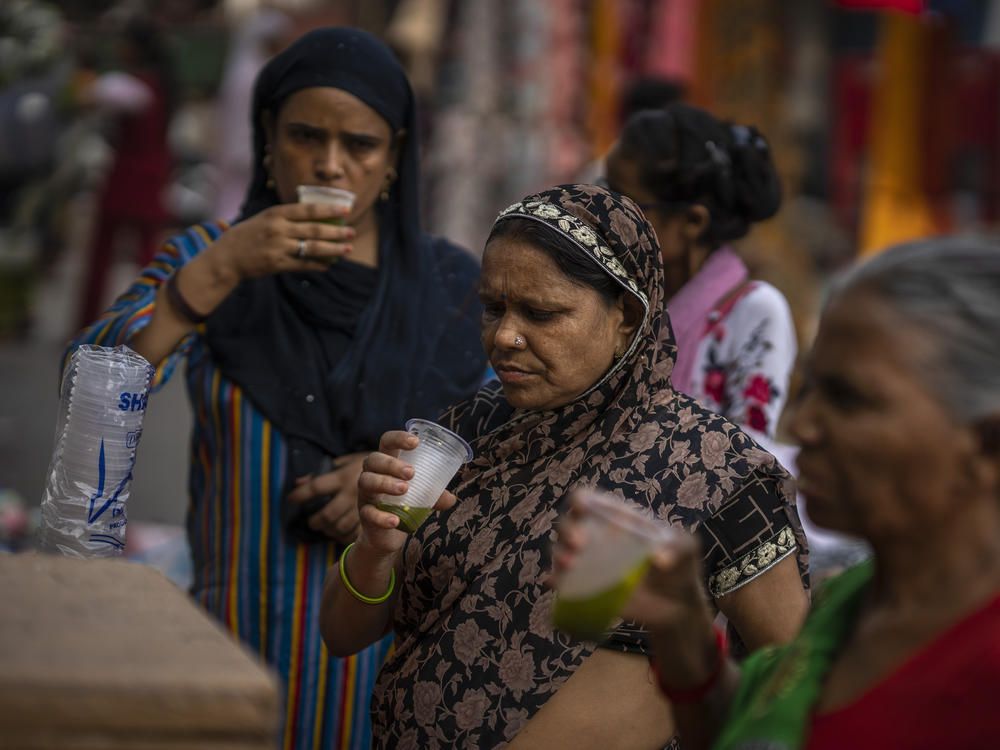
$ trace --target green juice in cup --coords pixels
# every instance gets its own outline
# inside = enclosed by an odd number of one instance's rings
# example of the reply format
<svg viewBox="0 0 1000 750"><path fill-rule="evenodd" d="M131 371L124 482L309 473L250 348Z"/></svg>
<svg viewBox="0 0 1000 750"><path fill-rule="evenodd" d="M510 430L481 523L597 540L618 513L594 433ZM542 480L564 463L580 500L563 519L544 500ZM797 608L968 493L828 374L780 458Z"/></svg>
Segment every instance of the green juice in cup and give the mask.
<svg viewBox="0 0 1000 750"><path fill-rule="evenodd" d="M627 572L619 582L588 596L572 597L561 595L557 597L552 616L553 625L580 640L599 641L605 636L612 622L620 613L632 592L645 573L648 566L648 559L644 559Z"/></svg>
<svg viewBox="0 0 1000 750"><path fill-rule="evenodd" d="M413 466L413 475L408 481L408 489L402 496L382 495L376 506L380 510L394 514L401 520L398 529L412 533L426 520L438 499L460 467L473 457L471 448L463 438L442 426L423 419L416 418L406 421L406 429L420 439L415 449L400 451L398 459Z"/></svg>
<svg viewBox="0 0 1000 750"><path fill-rule="evenodd" d="M657 546L667 542L671 532L665 524L646 515L636 507L606 493L584 489L575 492L574 502L582 513L580 526L585 543L579 548L572 564L561 574L552 615L552 625L580 640L599 641L606 636L612 623L621 613L631 594L646 573L652 553Z"/></svg>
<svg viewBox="0 0 1000 750"><path fill-rule="evenodd" d="M412 534L427 518L433 508L427 507L412 507L404 505L394 505L386 503L378 503L376 506L379 510L396 515L400 520L399 528Z"/></svg>
<svg viewBox="0 0 1000 750"><path fill-rule="evenodd" d="M298 198L300 203L313 203L343 207L350 211L353 207L356 195L352 192L340 189L314 185L298 185L297 190ZM330 225L341 226L346 225L346 217L342 216L333 218L317 220ZM330 262L335 263L338 258L332 258Z"/></svg>

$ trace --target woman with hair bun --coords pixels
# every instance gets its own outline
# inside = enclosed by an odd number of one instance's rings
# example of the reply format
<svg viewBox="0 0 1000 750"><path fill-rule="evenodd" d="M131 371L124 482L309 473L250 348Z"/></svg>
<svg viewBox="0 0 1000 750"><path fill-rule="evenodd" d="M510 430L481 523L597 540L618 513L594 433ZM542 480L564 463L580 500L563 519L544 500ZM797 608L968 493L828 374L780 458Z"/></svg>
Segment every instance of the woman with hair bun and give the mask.
<svg viewBox="0 0 1000 750"><path fill-rule="evenodd" d="M793 322L785 296L766 282L751 279L744 263L727 244L747 234L753 223L772 217L781 205L781 187L765 138L753 127L722 122L704 110L677 103L635 113L627 122L607 158L607 186L634 199L645 212L659 239L665 268L667 308L677 343L677 360L672 376L673 386L750 431L755 438L773 439L777 422L787 397L787 386L797 349Z"/></svg>

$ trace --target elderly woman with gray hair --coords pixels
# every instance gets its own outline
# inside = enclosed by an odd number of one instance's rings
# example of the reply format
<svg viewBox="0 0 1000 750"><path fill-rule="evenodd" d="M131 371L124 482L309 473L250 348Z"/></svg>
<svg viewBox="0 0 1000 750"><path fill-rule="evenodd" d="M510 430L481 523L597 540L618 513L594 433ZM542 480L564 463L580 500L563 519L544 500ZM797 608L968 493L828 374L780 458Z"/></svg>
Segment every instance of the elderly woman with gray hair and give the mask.
<svg viewBox="0 0 1000 750"><path fill-rule="evenodd" d="M1000 247L970 241L937 239L894 248L853 270L836 286L825 309L807 371L806 385L790 426L800 445L800 488L817 523L868 539L875 557L823 585L815 595L811 613L797 638L787 645L762 649L737 668L718 646L710 615L699 591L692 540L662 550L628 610L651 629L661 687L668 693L688 695L687 703L673 707L686 747L710 746L716 749L946 748L951 750L1000 747L1000 723L995 716L1000 674ZM577 528L564 529L557 565L570 567L581 542Z"/></svg>

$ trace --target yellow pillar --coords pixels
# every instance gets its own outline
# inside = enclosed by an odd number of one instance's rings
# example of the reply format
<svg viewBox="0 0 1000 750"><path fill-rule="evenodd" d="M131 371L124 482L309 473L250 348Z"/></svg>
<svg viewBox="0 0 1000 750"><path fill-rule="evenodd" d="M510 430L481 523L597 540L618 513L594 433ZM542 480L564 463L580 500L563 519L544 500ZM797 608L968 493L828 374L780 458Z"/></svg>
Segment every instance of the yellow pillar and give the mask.
<svg viewBox="0 0 1000 750"><path fill-rule="evenodd" d="M593 155L603 155L617 137L620 101L620 59L622 43L622 33L619 3L615 0L595 0L591 7L590 27L591 55L589 70L588 127Z"/></svg>
<svg viewBox="0 0 1000 750"><path fill-rule="evenodd" d="M861 224L859 235L859 254L864 255L874 254L890 245L933 234L935 230L931 209L923 188L921 150L924 74L924 67L929 51L930 32L918 16L896 12L887 12L883 14L879 56L880 79L875 89L869 123L870 160L868 174L864 188Z"/></svg>

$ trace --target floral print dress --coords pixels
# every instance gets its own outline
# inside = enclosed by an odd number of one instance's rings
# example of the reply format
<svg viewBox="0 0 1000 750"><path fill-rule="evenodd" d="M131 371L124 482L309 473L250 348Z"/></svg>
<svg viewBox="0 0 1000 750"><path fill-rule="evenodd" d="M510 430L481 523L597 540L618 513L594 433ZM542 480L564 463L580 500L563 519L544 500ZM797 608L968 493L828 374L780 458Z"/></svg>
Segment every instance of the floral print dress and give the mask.
<svg viewBox="0 0 1000 750"><path fill-rule="evenodd" d="M574 401L551 411L514 410L496 380L442 417L441 422L469 440L475 455L450 485L459 501L451 509L434 513L407 541L400 566L399 593L393 620L396 648L379 675L372 700L373 747L394 749L497 748L508 744L597 647L644 654L646 634L633 623L621 623L603 644L579 641L551 628L552 591L546 586L556 522L568 492L582 485L607 490L659 522L699 534L705 554L706 588L719 597L750 581L789 556L796 556L804 582L807 578L807 545L795 510L792 479L779 464L736 425L670 388L675 351L669 332L661 343L663 276L653 229L631 201L591 185L557 187L510 206L499 217L540 221L569 239L643 306L644 320L629 349L599 381ZM607 705L609 720L616 707Z"/></svg>
<svg viewBox="0 0 1000 750"><path fill-rule="evenodd" d="M783 295L771 285L761 281L750 281L714 308L706 321L696 349L690 393L708 408L747 428L753 437L772 439L788 395L789 379L797 353L795 331L789 307Z"/></svg>

